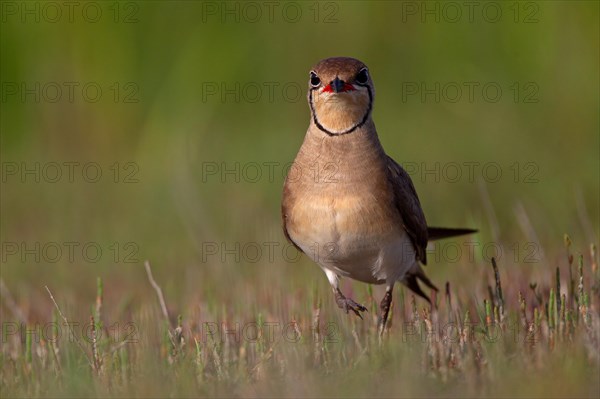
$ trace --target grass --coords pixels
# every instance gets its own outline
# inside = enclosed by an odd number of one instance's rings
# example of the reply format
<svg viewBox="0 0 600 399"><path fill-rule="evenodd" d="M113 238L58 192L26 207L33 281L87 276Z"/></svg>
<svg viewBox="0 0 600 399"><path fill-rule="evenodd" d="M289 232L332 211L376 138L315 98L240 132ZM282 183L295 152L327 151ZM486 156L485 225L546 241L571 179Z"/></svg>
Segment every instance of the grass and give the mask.
<svg viewBox="0 0 600 399"><path fill-rule="evenodd" d="M518 269L508 272L495 259L484 269L485 289L478 291L446 285L429 306L402 288L396 291L390 323L382 340L378 338L376 322L377 303L371 286L355 293L368 304L369 312L363 321L336 309L328 290L306 287L300 299L304 305L297 308L295 293L282 293L275 306L256 303L260 311L252 312L218 303L187 303L176 318L159 283L154 279L148 261L146 267L149 287L148 296L125 307L106 307L108 296L124 294L113 291L98 277L95 302L86 305L78 302L66 304L62 294L48 289L46 301L53 305L44 321L16 323L4 322L0 380L3 397L61 397L70 396L129 397L178 397L261 396L319 397L332 396L375 397L386 396L419 397L597 397L599 393L599 269L594 245L586 253L574 256L570 239L565 235L566 267L548 268L531 283ZM13 318L23 313L3 282L3 298L10 298ZM262 293L251 293L261 302Z"/></svg>

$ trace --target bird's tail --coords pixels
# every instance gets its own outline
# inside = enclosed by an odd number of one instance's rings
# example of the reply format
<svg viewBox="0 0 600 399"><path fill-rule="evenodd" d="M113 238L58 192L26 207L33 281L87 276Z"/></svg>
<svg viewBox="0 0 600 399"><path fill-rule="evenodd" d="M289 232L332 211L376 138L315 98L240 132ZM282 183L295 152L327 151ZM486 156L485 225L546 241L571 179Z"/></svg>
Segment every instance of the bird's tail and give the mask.
<svg viewBox="0 0 600 399"><path fill-rule="evenodd" d="M421 266L417 262L413 267L405 276L401 281L412 291L429 302L431 302L429 298L422 290L419 284L419 281L425 284L426 286L435 291L438 291L438 289L430 280L425 274Z"/></svg>
<svg viewBox="0 0 600 399"><path fill-rule="evenodd" d="M455 228L433 227L428 227L428 237L429 241L438 240L458 236L475 233L479 230L474 229L464 228Z"/></svg>
<svg viewBox="0 0 600 399"><path fill-rule="evenodd" d="M423 283L432 290L437 291L439 290L437 288L426 275L424 271L419 263L416 263L404 277L401 281L412 291L429 302L431 302L429 298L422 290L419 284L419 282ZM459 228L428 227L428 231L429 241L436 240L458 236L469 234L477 232L477 229Z"/></svg>

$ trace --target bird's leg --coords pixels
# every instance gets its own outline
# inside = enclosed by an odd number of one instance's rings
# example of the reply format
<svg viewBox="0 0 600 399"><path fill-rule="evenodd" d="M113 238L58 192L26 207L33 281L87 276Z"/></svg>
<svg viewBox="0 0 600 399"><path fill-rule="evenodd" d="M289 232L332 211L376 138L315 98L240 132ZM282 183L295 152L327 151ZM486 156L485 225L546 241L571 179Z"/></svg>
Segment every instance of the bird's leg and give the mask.
<svg viewBox="0 0 600 399"><path fill-rule="evenodd" d="M358 316L362 319L360 312L366 311L368 309L360 304L359 304L350 298L346 298L340 290L339 287L339 276L334 272L328 269L323 268L326 274L334 292L336 303L339 307L347 313L351 310Z"/></svg>
<svg viewBox="0 0 600 399"><path fill-rule="evenodd" d="M380 311L381 311L379 323L379 333L381 337L385 330L388 318L390 308L392 301L393 284L386 287L386 292L380 304Z"/></svg>
<svg viewBox="0 0 600 399"><path fill-rule="evenodd" d="M337 287L335 290L335 298L337 305L347 313L351 310L358 316L362 319L362 316L360 312L366 311L367 308L360 304L359 304L350 298L346 298Z"/></svg>

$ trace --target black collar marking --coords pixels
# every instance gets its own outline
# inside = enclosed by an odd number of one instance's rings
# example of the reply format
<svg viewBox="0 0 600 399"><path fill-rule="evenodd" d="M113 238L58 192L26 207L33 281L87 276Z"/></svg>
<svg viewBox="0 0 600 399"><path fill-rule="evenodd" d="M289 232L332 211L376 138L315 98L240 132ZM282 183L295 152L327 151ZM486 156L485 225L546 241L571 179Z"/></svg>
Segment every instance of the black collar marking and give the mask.
<svg viewBox="0 0 600 399"><path fill-rule="evenodd" d="M313 97L312 95L313 91L319 88L311 88L309 94L309 103L311 111L313 116L313 120L317 127L328 135L333 136L343 135L351 133L358 128L362 127L366 122L371 112L372 108L372 94L370 86L366 85L369 97L369 105L367 111L364 116L362 120L357 124L345 131L338 133L331 132L326 129L323 125L321 125L317 118L313 103Z"/></svg>

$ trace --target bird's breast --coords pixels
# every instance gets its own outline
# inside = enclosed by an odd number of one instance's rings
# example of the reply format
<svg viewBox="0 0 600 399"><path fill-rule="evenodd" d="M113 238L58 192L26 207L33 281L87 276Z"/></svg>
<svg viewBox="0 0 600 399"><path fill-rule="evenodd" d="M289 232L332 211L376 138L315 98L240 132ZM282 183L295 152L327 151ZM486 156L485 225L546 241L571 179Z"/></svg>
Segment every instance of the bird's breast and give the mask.
<svg viewBox="0 0 600 399"><path fill-rule="evenodd" d="M355 185L351 187L339 182L331 182L327 184L314 184L309 188L305 187L294 195L295 199L286 210L286 227L291 239L314 261L322 266L358 280L373 283L383 282L386 276L382 269L391 252L401 248L405 234L400 221L391 207L392 202L385 192L379 192L368 185Z"/></svg>
<svg viewBox="0 0 600 399"><path fill-rule="evenodd" d="M400 276L407 267L415 262L414 249L403 226L402 218L395 204L394 191L388 176L387 157L379 142L372 121L368 121L363 127L350 134L330 138L311 124L304 142L287 177L284 189L283 208L285 228L292 241L318 264L341 275L369 283L380 283Z"/></svg>

